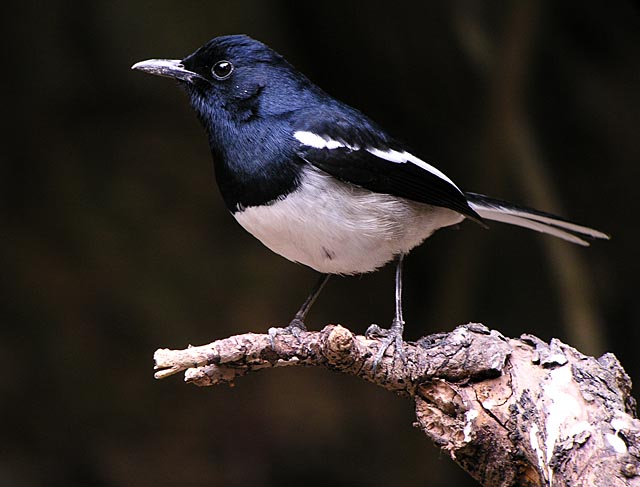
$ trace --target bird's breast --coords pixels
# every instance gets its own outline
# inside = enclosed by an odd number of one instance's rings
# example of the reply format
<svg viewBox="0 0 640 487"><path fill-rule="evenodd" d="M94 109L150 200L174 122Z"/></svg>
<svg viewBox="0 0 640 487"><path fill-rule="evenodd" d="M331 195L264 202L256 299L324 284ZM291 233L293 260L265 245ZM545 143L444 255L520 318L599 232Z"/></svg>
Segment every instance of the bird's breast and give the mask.
<svg viewBox="0 0 640 487"><path fill-rule="evenodd" d="M390 261L396 254L408 252L439 228L460 222L465 217L451 210L431 206L384 194L376 193L339 181L318 169L306 167L301 176L298 188L286 196L267 205L247 207L233 214L241 225L270 249L292 261L301 263L323 273L342 274L356 274L370 272Z"/></svg>

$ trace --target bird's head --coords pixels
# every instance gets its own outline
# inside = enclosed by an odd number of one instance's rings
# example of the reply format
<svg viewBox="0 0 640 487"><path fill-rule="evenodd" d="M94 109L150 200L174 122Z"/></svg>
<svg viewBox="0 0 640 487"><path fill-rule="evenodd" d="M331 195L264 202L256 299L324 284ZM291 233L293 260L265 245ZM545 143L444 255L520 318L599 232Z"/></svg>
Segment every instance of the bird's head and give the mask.
<svg viewBox="0 0 640 487"><path fill-rule="evenodd" d="M176 79L186 90L193 106L206 126L214 129L219 123L240 122L290 111L304 105L315 90L314 86L291 66L283 57L262 43L244 35L232 35L214 38L182 60L152 59L133 64L132 68L152 74Z"/></svg>

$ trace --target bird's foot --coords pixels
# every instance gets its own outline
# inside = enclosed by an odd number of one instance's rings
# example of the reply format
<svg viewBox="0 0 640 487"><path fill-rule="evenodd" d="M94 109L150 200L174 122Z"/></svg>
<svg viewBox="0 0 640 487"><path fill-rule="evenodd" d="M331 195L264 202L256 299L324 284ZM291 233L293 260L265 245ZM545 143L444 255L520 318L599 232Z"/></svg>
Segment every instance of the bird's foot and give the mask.
<svg viewBox="0 0 640 487"><path fill-rule="evenodd" d="M368 338L382 338L380 345L376 354L373 359L372 372L375 373L382 359L390 346L394 345L394 360L397 356L401 360L403 364L407 364L403 346L403 334L404 322L395 319L389 329L383 329L376 325L372 325L366 330L365 335Z"/></svg>
<svg viewBox="0 0 640 487"><path fill-rule="evenodd" d="M268 333L271 346L272 349L275 350L275 339L277 335L281 333L293 335L299 342L300 340L300 333L307 331L306 327L304 323L303 319L296 315L286 327L282 328L277 328L273 327L268 330Z"/></svg>

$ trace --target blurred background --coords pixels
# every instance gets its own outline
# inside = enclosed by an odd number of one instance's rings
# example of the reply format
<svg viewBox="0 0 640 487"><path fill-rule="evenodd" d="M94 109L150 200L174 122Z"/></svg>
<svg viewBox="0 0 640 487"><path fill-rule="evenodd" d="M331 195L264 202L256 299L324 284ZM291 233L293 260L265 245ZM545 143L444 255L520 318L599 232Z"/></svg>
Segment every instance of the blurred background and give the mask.
<svg viewBox="0 0 640 487"><path fill-rule="evenodd" d="M241 379L234 388L200 389L184 385L179 377L154 381L152 354L159 347L180 348L243 332L287 324L317 277L312 271L271 253L238 226L225 209L215 184L206 137L176 83L130 71L132 63L152 57L182 58L211 37L244 32L271 45L329 93L363 110L463 187L551 211L611 233L614 239L583 248L496 223L489 232L469 222L459 231L443 229L406 260L405 309L408 340L477 320L512 337L529 332L547 340L555 336L589 354L616 353L633 380L640 378L638 274L640 125L640 11L629 0L603 4L592 1L354 1L298 2L281 0L173 1L164 0L11 2L5 9L5 45L0 230L0 486L386 486L471 486L475 483L413 427L412 403L361 381L322 370L298 369L268 371ZM332 280L307 320L311 329L338 322L362 333L371 322L387 326L393 314L393 268L370 275Z"/></svg>

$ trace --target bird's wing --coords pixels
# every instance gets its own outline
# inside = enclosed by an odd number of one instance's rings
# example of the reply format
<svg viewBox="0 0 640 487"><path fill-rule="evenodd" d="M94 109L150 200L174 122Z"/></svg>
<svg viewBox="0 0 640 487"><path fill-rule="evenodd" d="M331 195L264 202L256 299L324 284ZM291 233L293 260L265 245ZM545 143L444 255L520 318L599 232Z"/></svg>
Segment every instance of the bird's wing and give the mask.
<svg viewBox="0 0 640 487"><path fill-rule="evenodd" d="M393 144L369 131L364 136L352 137L334 137L305 128L294 131L293 135L298 144L298 155L307 162L340 180L380 193L385 193L423 203L454 210L474 220L481 222L482 218L470 207L464 194L448 177L436 168L404 150L397 144Z"/></svg>

